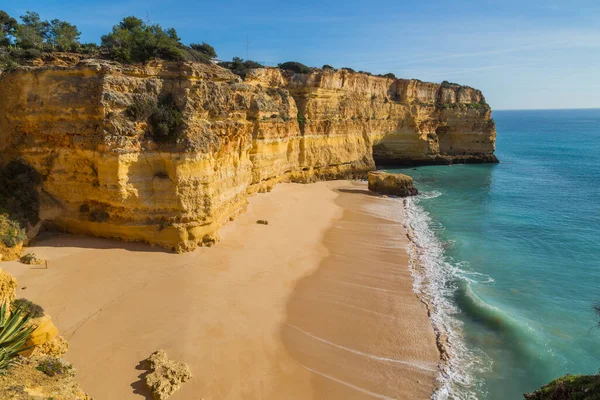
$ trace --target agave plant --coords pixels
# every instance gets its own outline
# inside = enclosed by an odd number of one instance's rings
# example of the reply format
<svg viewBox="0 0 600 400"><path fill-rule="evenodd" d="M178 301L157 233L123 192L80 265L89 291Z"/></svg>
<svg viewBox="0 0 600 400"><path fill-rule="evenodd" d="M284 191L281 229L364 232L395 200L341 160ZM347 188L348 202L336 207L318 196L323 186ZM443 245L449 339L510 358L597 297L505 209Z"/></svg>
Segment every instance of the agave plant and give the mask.
<svg viewBox="0 0 600 400"><path fill-rule="evenodd" d="M30 315L24 311L20 304L13 312L5 301L0 307L0 373L5 373L8 368L15 362L15 358L22 352L34 347L32 346L26 346L27 337L37 328L28 323L30 319Z"/></svg>

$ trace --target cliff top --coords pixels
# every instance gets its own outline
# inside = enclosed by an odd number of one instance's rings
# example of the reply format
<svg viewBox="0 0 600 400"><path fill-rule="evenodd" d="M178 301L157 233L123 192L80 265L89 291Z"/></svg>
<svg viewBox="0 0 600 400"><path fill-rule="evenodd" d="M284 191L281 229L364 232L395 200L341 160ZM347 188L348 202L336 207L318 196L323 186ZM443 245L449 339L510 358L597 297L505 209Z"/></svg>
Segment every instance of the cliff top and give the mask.
<svg viewBox="0 0 600 400"><path fill-rule="evenodd" d="M47 52L15 69L34 70L38 69L89 68L104 72L115 71L121 71L128 75L137 75L143 76L158 75L165 78L169 73L181 78L187 77L208 79L217 81L228 80L266 86L307 87L319 87L328 86L328 83L337 79L331 77L344 78L344 83L359 80L368 80L372 82L378 82L381 86L391 85L395 82L402 86L410 86L437 90L438 88L455 91L467 91L477 93L477 97L482 99L481 103L485 105L485 99L480 90L464 85L445 81L441 83L427 82L412 78L397 78L392 74L376 75L363 71L355 71L349 68L336 69L326 65L322 68L310 67L300 72L279 67L261 66L255 66L240 74L225 67L228 63L219 64L194 61L171 61L159 59L153 59L145 63L137 63L127 64L101 57L91 57L87 54L68 52Z"/></svg>

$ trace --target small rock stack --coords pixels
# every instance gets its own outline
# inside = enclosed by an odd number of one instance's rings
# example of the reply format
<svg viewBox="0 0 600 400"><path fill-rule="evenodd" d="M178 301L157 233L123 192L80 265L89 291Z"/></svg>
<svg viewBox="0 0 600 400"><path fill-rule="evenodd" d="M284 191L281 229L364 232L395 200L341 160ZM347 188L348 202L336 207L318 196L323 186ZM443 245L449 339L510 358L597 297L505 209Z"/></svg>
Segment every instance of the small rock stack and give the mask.
<svg viewBox="0 0 600 400"><path fill-rule="evenodd" d="M373 192L380 194L400 196L401 197L414 196L418 194L418 190L413 186L413 179L409 176L401 174L394 174L381 171L368 172L368 189Z"/></svg>

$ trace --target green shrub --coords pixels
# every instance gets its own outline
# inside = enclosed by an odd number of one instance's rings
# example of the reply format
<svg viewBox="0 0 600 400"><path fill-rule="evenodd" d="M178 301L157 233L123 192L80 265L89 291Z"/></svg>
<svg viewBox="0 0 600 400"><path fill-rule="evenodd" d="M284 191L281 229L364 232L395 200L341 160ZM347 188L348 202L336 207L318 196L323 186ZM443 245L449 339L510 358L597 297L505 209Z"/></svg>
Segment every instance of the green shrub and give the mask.
<svg viewBox="0 0 600 400"><path fill-rule="evenodd" d="M150 135L154 141L161 143L174 142L177 136L178 130L182 122L182 113L175 103L173 96L170 93L160 98L154 111L149 117Z"/></svg>
<svg viewBox="0 0 600 400"><path fill-rule="evenodd" d="M163 95L157 100L152 96L145 94L135 94L131 105L126 109L125 113L134 121L147 121L148 125L147 135L155 141L159 143L175 142L179 128L182 123L182 113L175 103L174 97L170 94Z"/></svg>
<svg viewBox="0 0 600 400"><path fill-rule="evenodd" d="M354 69L346 67L344 67L340 69L345 70L349 72L355 73L356 71Z"/></svg>
<svg viewBox="0 0 600 400"><path fill-rule="evenodd" d="M160 58L168 60L182 60L186 57L182 50L183 46L175 30L171 28L165 30L158 24L149 25L145 23L140 19L131 16L123 19L119 24L114 26L111 33L102 36L102 49L104 49L109 58L126 63L141 62L145 62L153 58Z"/></svg>
<svg viewBox="0 0 600 400"><path fill-rule="evenodd" d="M209 57L210 58L216 58L217 54L213 46L210 45L204 42L201 43L203 44L191 43L189 46L190 48L199 52Z"/></svg>
<svg viewBox="0 0 600 400"><path fill-rule="evenodd" d="M15 361L16 357L22 352L32 348L26 345L27 337L37 328L29 323L31 316L26 313L22 307L18 307L12 312L7 303L3 303L0 307L0 372L5 373L8 369Z"/></svg>
<svg viewBox="0 0 600 400"><path fill-rule="evenodd" d="M264 66L257 62L250 60L245 61L238 57L233 57L232 62L223 62L219 63L219 66L226 68L230 70L237 75L243 78L245 78L249 70L259 68L263 68Z"/></svg>
<svg viewBox="0 0 600 400"><path fill-rule="evenodd" d="M23 49L17 48L10 52L11 56L15 59L22 61L26 61L35 59L41 57L42 53L42 51L38 49L34 48Z"/></svg>
<svg viewBox="0 0 600 400"><path fill-rule="evenodd" d="M17 309L21 309L23 313L29 315L30 318L38 318L44 316L45 311L42 307L24 298L20 298L22 299L17 299L12 302L11 310L16 311Z"/></svg>
<svg viewBox="0 0 600 400"><path fill-rule="evenodd" d="M336 70L331 66L326 64L324 65L323 65L322 69L325 70Z"/></svg>
<svg viewBox="0 0 600 400"><path fill-rule="evenodd" d="M445 80L445 81L442 82L441 85L442 88L449 88L453 87L460 86L459 84L451 82Z"/></svg>
<svg viewBox="0 0 600 400"><path fill-rule="evenodd" d="M530 400L596 400L600 399L600 375L567 375L555 380L533 393L525 394L525 399Z"/></svg>
<svg viewBox="0 0 600 400"><path fill-rule="evenodd" d="M396 77L394 73L388 73L386 74L385 74L382 76L390 79L396 79Z"/></svg>
<svg viewBox="0 0 600 400"><path fill-rule="evenodd" d="M278 65L279 68L283 70L287 70L303 74L310 73L310 68L305 65L298 62L286 62Z"/></svg>
<svg viewBox="0 0 600 400"><path fill-rule="evenodd" d="M185 47L180 49L181 51L181 59L186 61L190 61L199 62L206 64L210 64L211 62L210 57L203 53L198 51L191 48L185 48Z"/></svg>
<svg viewBox="0 0 600 400"><path fill-rule="evenodd" d="M100 48L97 44L93 43L83 43L85 44L80 44L75 50L75 52L91 55L97 55L99 52Z"/></svg>
<svg viewBox="0 0 600 400"><path fill-rule="evenodd" d="M126 114L135 121L146 121L154 112L157 106L157 102L156 99L149 95L145 94L134 94L132 105L131 103L126 110Z"/></svg>
<svg viewBox="0 0 600 400"><path fill-rule="evenodd" d="M74 370L72 365L64 360L50 357L47 357L39 363L36 367L37 370L42 372L48 376L52 377L58 375L72 376L74 374Z"/></svg>
<svg viewBox="0 0 600 400"><path fill-rule="evenodd" d="M304 116L299 114L297 116L297 121L301 129L302 128L305 126L306 120Z"/></svg>
<svg viewBox="0 0 600 400"><path fill-rule="evenodd" d="M0 240L6 247L11 248L23 242L26 238L26 232L19 222L12 219L6 214L0 214Z"/></svg>

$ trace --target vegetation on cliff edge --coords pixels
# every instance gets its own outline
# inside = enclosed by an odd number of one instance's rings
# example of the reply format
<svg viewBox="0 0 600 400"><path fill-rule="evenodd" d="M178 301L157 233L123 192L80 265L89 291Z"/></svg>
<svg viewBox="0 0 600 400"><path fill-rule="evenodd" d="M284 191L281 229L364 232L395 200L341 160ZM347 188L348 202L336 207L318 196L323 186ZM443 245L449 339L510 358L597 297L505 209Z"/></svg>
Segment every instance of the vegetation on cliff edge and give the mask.
<svg viewBox="0 0 600 400"><path fill-rule="evenodd" d="M244 60L238 57L233 57L232 62L223 62L219 63L219 66L226 68L230 70L237 75L243 78L245 78L247 74L251 69L261 68L264 66L257 62L250 60Z"/></svg>
<svg viewBox="0 0 600 400"><path fill-rule="evenodd" d="M600 400L600 375L567 375L563 377L555 380L536 391L525 395L525 399L530 400Z"/></svg>
<svg viewBox="0 0 600 400"><path fill-rule="evenodd" d="M280 64L279 63L278 67L283 70L287 70L302 74L310 73L311 69L307 66L301 63L297 62L285 62Z"/></svg>
<svg viewBox="0 0 600 400"><path fill-rule="evenodd" d="M218 55L213 47L205 42L200 44L192 43L188 46L183 44L174 28L163 29L160 25L147 23L133 16L126 17L109 32L101 38L101 47L94 43L80 43L80 32L76 25L56 19L49 21L41 19L39 13L28 11L20 17L20 22L0 9L0 70L10 70L39 57L48 52L63 51L111 59L125 63L145 62L154 58L169 60L192 61L208 63Z"/></svg>
<svg viewBox="0 0 600 400"><path fill-rule="evenodd" d="M570 375L570 374L555 380L532 393L523 395L526 400L600 400L600 374L596 375ZM598 327L600 330L600 302L592 307L598 316Z"/></svg>

